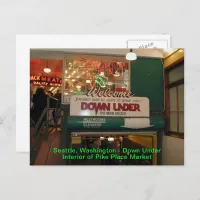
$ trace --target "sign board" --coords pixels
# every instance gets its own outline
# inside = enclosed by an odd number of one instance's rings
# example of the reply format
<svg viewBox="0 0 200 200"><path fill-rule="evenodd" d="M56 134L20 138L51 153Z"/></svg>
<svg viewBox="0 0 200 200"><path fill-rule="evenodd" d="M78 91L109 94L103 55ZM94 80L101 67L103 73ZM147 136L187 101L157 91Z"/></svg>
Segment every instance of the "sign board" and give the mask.
<svg viewBox="0 0 200 200"><path fill-rule="evenodd" d="M99 89L92 88L87 94L88 95L75 95L71 96L70 103L70 116L88 116L121 117L148 117L150 116L149 105L149 99L145 97L135 97L130 93L132 92L112 92L108 89L104 91L102 91Z"/></svg>
<svg viewBox="0 0 200 200"><path fill-rule="evenodd" d="M65 95L64 93L63 98L63 103L66 104L70 104L71 95Z"/></svg>
<svg viewBox="0 0 200 200"><path fill-rule="evenodd" d="M157 130L164 129L166 125L166 119L164 116L160 116L148 118L142 118L144 117L137 118L133 118L111 117L96 117L84 116L80 117L74 116L69 116L67 122L67 126L69 130L74 131L83 132L88 131L92 131L92 135L94 133L96 129L102 131L101 134L104 132L118 132L129 129L133 129L137 130L140 129Z"/></svg>
<svg viewBox="0 0 200 200"><path fill-rule="evenodd" d="M58 87L61 87L62 85L62 79L57 77L51 77L41 76L37 76L31 75L30 78L30 80L33 85L42 86Z"/></svg>

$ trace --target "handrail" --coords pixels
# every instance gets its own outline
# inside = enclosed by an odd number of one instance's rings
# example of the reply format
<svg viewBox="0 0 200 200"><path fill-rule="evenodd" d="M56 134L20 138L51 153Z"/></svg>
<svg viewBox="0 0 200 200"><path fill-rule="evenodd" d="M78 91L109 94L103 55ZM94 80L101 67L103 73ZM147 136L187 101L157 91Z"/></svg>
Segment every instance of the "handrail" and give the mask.
<svg viewBox="0 0 200 200"><path fill-rule="evenodd" d="M52 99L53 99L57 101L59 100L51 96L46 97Z"/></svg>
<svg viewBox="0 0 200 200"><path fill-rule="evenodd" d="M47 104L42 113L40 117L35 126L34 134L32 135L37 135L36 138L35 142L34 143L32 148L30 149L35 150L35 146L38 145L35 143L39 142L40 136L41 136L41 132L44 126L46 125L46 128L45 135L48 136L49 132L49 122L55 119L52 119L49 120L49 112L47 111L52 110L56 109L55 110L55 118L56 119L54 125L55 127L50 131L51 133L53 129L56 128L57 131L57 127L58 111L58 99L55 98L50 96L47 96ZM50 107L50 99L52 99L57 102L56 103L55 107L51 108ZM44 122L43 120L45 116L46 114L46 119ZM39 127L39 131L38 129Z"/></svg>

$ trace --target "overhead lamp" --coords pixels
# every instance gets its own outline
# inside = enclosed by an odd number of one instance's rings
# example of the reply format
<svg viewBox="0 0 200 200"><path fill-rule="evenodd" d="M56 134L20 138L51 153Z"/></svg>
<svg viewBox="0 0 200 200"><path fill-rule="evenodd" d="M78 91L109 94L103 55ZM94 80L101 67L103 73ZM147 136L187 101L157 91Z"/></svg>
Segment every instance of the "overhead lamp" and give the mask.
<svg viewBox="0 0 200 200"><path fill-rule="evenodd" d="M51 69L49 68L44 68L44 72L46 73L50 73L51 71Z"/></svg>
<svg viewBox="0 0 200 200"><path fill-rule="evenodd" d="M44 68L44 72L46 73L50 73L51 71L50 67L49 69L48 66L48 59L47 62L47 67Z"/></svg>
<svg viewBox="0 0 200 200"><path fill-rule="evenodd" d="M90 83L90 80L86 80L86 83Z"/></svg>
<svg viewBox="0 0 200 200"><path fill-rule="evenodd" d="M130 61L135 60L137 59L137 57L136 55L133 51L132 53L132 49L130 49L130 52L126 54L126 59L128 60L132 60Z"/></svg>
<svg viewBox="0 0 200 200"><path fill-rule="evenodd" d="M104 140L105 139L102 135L100 138L100 140Z"/></svg>
<svg viewBox="0 0 200 200"><path fill-rule="evenodd" d="M110 142L115 140L114 139L113 137L108 137L108 141Z"/></svg>

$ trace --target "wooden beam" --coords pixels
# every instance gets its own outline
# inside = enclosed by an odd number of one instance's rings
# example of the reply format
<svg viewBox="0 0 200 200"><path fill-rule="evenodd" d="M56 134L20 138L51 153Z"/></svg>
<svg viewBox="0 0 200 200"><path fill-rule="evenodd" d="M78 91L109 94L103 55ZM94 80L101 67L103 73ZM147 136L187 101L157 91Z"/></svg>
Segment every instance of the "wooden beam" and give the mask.
<svg viewBox="0 0 200 200"><path fill-rule="evenodd" d="M164 65L165 69L169 69L169 68L174 66L176 64L182 61L183 59L184 61L184 50L180 51L180 49L178 50L166 58L164 60Z"/></svg>

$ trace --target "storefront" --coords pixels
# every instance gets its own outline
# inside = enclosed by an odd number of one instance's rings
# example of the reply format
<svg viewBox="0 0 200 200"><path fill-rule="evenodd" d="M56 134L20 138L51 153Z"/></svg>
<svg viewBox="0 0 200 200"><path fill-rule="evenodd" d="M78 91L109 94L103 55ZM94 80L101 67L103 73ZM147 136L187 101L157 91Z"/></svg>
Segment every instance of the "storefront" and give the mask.
<svg viewBox="0 0 200 200"><path fill-rule="evenodd" d="M47 59L45 59L31 58L30 63L30 83L32 84L33 92L34 93L36 92L37 88L42 87L46 93L49 91L53 93L51 94L55 94L57 91L61 91L62 85L62 72L63 60ZM45 69L49 69L51 71L45 71Z"/></svg>
<svg viewBox="0 0 200 200"><path fill-rule="evenodd" d="M162 164L161 160L162 150L162 136L166 127L166 120L164 114L165 103L164 102L164 67L162 58L142 57L137 57L137 60L129 62L123 57L100 56L86 55L66 55L64 60L63 71L62 100L62 105L61 107L64 111L64 117L62 127L63 134L66 134L66 147L70 149L77 137L82 142L85 137L105 139L109 141L109 139L115 140L116 137L122 136L135 144L140 144L149 149L158 149L160 153L151 152L153 158L149 163L155 165ZM66 160L67 164L72 164L70 160Z"/></svg>

